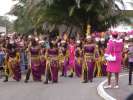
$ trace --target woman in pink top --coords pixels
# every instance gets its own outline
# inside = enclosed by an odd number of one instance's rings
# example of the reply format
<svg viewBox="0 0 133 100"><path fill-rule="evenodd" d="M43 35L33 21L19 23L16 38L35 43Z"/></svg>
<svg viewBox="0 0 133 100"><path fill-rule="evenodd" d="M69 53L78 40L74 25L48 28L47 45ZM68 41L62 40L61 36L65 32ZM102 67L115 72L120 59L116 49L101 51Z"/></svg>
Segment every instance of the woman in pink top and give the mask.
<svg viewBox="0 0 133 100"><path fill-rule="evenodd" d="M69 51L69 68L71 72L70 73L69 77L73 77L73 73L75 66L75 51L76 47L74 42L74 38L71 38L70 41L70 43L68 47Z"/></svg>
<svg viewBox="0 0 133 100"><path fill-rule="evenodd" d="M114 89L115 88L119 88L118 83L119 78L119 74L121 70L122 56L123 47L124 43L123 45L123 40L118 38L118 32L117 34L116 32L112 34L112 39L110 39L108 43L107 48L106 54L110 54L116 56L116 61L108 61L107 64L108 80L108 86L105 86L105 88L111 88L111 74L114 73L115 73L115 81L116 81Z"/></svg>

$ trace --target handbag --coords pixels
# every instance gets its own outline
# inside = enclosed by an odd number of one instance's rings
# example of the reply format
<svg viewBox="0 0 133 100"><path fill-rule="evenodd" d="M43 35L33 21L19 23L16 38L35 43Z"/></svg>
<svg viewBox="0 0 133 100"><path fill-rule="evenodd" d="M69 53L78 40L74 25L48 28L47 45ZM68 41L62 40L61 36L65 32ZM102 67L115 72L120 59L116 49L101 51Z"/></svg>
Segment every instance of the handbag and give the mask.
<svg viewBox="0 0 133 100"><path fill-rule="evenodd" d="M110 54L105 54L104 56L107 61L116 61L116 56L114 56Z"/></svg>
<svg viewBox="0 0 133 100"><path fill-rule="evenodd" d="M104 54L104 56L106 60L111 62L112 61L116 61L116 56L111 54ZM114 55L115 53L115 48L114 50Z"/></svg>

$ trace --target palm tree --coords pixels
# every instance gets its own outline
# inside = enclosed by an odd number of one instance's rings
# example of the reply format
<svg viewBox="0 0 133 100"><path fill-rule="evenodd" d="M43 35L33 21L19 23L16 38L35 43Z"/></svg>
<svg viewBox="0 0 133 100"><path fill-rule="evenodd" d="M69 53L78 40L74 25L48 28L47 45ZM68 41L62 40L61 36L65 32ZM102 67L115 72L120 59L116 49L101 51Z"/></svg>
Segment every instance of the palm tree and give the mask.
<svg viewBox="0 0 133 100"><path fill-rule="evenodd" d="M59 25L60 24L64 24L68 26L76 26L81 28L84 34L86 32L86 28L87 24L90 24L92 29L92 31L104 31L110 27L115 25L122 21L126 18L123 13L122 9L120 9L118 3L122 4L124 9L124 4L123 0L39 0L37 3L37 0L18 0L22 3L22 1L23 1L23 11L27 16L26 17L31 20L31 23L34 28L40 28L43 24L43 23L47 21L48 22L51 24ZM21 19L21 17L19 17L18 20ZM27 1L29 2L24 2ZM18 9L17 10L18 12Z"/></svg>

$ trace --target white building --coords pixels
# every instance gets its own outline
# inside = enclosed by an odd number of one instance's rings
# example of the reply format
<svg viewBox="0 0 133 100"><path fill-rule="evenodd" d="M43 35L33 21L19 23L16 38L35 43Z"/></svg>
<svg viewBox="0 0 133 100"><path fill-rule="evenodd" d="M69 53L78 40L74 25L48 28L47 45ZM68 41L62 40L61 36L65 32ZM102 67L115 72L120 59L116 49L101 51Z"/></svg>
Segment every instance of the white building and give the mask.
<svg viewBox="0 0 133 100"><path fill-rule="evenodd" d="M7 34L6 33L6 27L0 26L0 34L3 33Z"/></svg>

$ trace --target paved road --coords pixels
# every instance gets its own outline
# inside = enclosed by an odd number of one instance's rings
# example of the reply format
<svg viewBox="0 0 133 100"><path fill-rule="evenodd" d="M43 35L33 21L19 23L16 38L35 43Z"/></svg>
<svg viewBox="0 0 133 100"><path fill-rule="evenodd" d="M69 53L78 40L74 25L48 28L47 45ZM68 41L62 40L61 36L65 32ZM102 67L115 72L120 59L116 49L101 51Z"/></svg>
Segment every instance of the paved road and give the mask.
<svg viewBox="0 0 133 100"><path fill-rule="evenodd" d="M44 85L43 83L33 82L31 81L28 83L27 84L22 81L21 82L17 82L10 80L9 82L5 83L2 82L2 80L0 80L0 100L103 100L98 96L97 92L96 87L97 89L98 84L104 80L104 78L95 78L93 83L90 83L84 84L80 82L81 80L77 78L71 78L73 79L67 78L60 78L59 83L57 84L52 84L52 83L48 85Z"/></svg>
<svg viewBox="0 0 133 100"><path fill-rule="evenodd" d="M128 76L124 76L120 78L120 83L119 81L120 88L118 89L106 89L106 92L117 99L118 100L125 100L127 97L128 96L132 93L133 93L133 85L129 86L128 83ZM113 81L113 83L114 83L114 82Z"/></svg>

